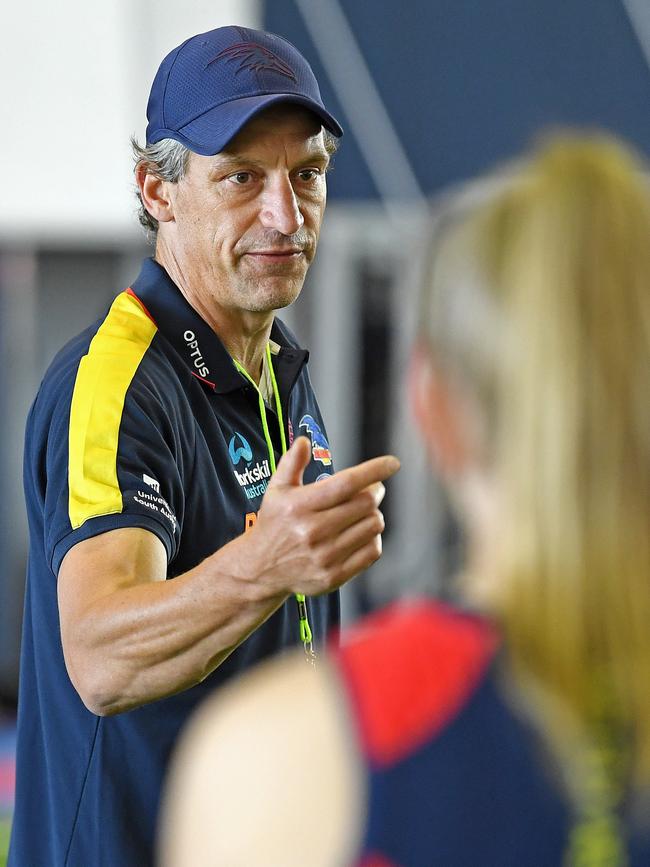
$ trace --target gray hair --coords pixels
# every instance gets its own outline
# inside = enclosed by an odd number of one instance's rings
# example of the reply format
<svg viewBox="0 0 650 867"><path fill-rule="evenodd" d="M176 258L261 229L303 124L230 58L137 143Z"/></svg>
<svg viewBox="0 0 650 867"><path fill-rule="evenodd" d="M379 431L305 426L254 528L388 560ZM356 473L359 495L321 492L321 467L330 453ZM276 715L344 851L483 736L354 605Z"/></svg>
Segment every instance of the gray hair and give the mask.
<svg viewBox="0 0 650 867"><path fill-rule="evenodd" d="M152 174L159 179L175 183L182 179L188 167L190 151L185 145L170 138L166 138L154 144L144 146L140 146L136 139L131 137L135 171L142 165L148 174ZM136 185L136 195L139 204L138 213L138 219L150 238L155 238L158 228L158 222L146 209L139 190Z"/></svg>
<svg viewBox="0 0 650 867"><path fill-rule="evenodd" d="M337 152L341 140L326 128L322 127L325 148L331 159Z"/></svg>

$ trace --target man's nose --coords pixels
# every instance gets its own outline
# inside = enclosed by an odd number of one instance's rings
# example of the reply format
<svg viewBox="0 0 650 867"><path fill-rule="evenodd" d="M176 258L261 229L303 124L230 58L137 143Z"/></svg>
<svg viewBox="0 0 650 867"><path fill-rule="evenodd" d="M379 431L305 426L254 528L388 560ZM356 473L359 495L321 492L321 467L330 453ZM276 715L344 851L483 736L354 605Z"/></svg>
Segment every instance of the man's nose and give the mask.
<svg viewBox="0 0 650 867"><path fill-rule="evenodd" d="M260 212L260 221L264 227L274 229L285 235L291 235L298 231L304 223L304 217L302 213L293 187L289 177L281 177L268 182L262 196L262 200Z"/></svg>

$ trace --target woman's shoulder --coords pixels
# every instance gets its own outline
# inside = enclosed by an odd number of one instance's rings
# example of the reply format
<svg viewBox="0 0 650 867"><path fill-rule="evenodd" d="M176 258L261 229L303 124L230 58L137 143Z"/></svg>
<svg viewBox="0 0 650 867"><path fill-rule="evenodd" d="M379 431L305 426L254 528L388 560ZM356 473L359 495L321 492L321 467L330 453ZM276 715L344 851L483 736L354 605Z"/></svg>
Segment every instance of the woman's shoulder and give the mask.
<svg viewBox="0 0 650 867"><path fill-rule="evenodd" d="M334 652L334 657L359 725L361 738L369 755L376 761L392 761L415 743L432 736L446 725L461 709L482 681L499 644L499 633L487 619L429 599L395 604L372 615L353 628Z"/></svg>

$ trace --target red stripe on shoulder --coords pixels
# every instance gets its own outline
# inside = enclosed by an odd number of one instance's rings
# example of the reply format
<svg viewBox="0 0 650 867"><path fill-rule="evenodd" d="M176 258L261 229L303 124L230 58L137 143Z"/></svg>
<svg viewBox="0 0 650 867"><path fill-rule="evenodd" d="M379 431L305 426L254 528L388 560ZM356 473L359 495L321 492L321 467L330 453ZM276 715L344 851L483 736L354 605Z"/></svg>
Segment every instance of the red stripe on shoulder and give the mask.
<svg viewBox="0 0 650 867"><path fill-rule="evenodd" d="M334 655L350 695L364 745L370 759L377 764L387 764L399 759L434 735L459 712L478 684L499 643L495 629L485 620L437 603L427 602L394 605L368 618L351 631Z"/></svg>
<svg viewBox="0 0 650 867"><path fill-rule="evenodd" d="M132 289L131 286L124 291L136 300L144 312L153 323L157 326L157 324L149 311L142 301L138 297Z"/></svg>

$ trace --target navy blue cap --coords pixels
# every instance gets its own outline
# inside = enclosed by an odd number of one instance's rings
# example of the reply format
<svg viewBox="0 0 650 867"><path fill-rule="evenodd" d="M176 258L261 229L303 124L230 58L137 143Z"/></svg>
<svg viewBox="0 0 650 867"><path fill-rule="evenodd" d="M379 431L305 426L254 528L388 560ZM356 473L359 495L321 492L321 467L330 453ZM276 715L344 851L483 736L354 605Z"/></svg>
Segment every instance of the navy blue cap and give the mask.
<svg viewBox="0 0 650 867"><path fill-rule="evenodd" d="M236 26L225 26L190 38L168 54L162 62L154 79L147 108L146 143L153 144L165 138L170 138L180 142L198 154L213 155L221 151L251 118L264 109L276 103L294 103L313 111L328 130L338 137L343 133L339 123L324 107L316 79L310 66L297 49L285 39L273 34Z"/></svg>

